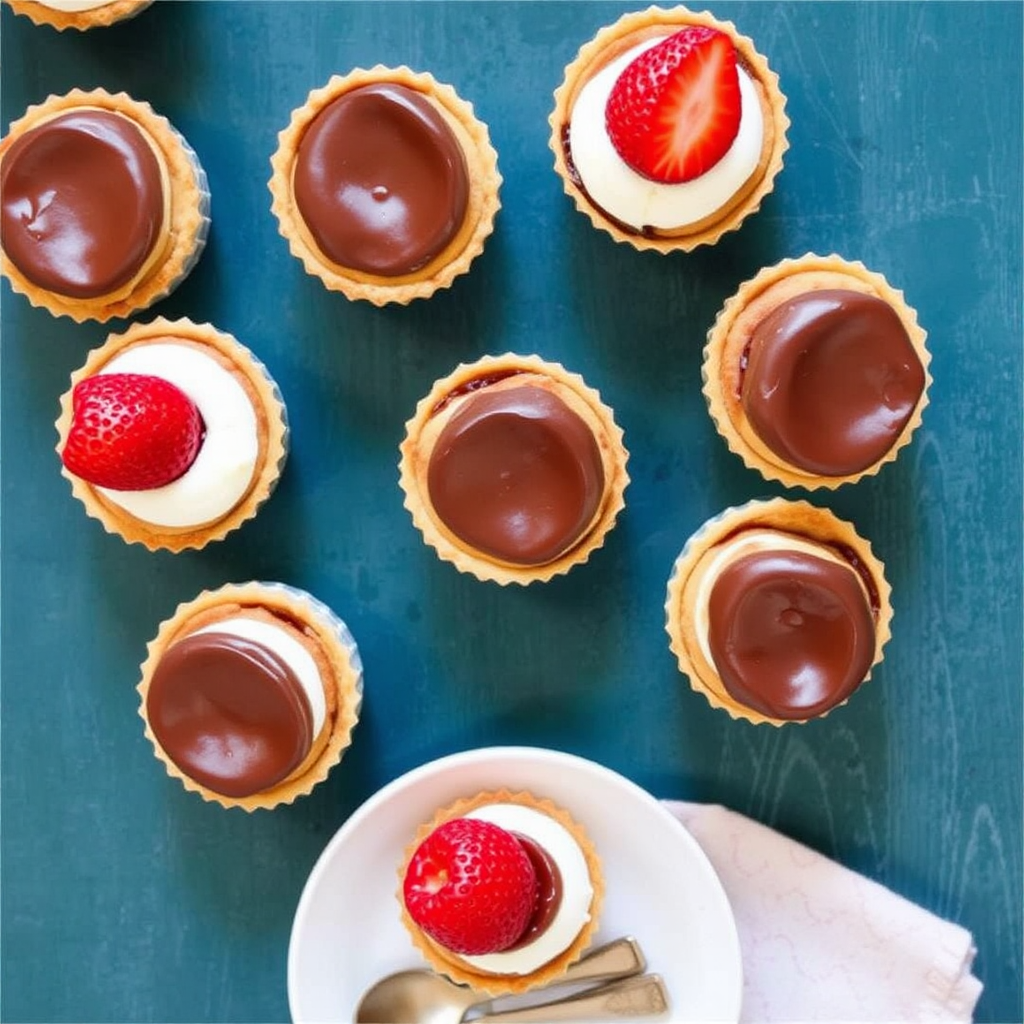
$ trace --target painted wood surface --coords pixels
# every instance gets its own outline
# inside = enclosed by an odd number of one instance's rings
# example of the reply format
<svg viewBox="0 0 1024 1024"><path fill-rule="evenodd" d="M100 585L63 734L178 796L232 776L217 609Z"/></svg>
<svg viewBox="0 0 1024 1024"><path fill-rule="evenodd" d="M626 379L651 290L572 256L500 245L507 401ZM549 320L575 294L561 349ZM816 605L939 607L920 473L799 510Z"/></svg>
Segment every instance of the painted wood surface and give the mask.
<svg viewBox="0 0 1024 1024"><path fill-rule="evenodd" d="M130 23L84 35L52 32L2 10L3 129L31 103L76 86L125 90L170 117L199 153L212 183L213 226L207 251L190 279L152 312L212 321L247 342L273 371L290 406L294 448L279 490L254 523L202 553L152 554L107 535L71 498L54 453L57 397L106 328L51 318L2 286L2 1018L22 1021L285 1020L285 957L292 914L307 873L334 830L379 786L432 757L476 746L519 742L578 752L620 771L659 796L721 802L786 832L974 932L984 984L978 1020L1021 1021L1022 452L1021 447L1021 6L1017 4L718 3L713 9L753 37L781 77L793 123L786 166L762 211L712 249L664 258L616 245L572 209L551 169L547 124L551 93L579 45L630 5L599 3L158 3ZM690 532L726 506L781 491L744 468L715 433L700 392L701 344L721 302L762 266L811 250L860 259L904 290L930 335L935 380L930 408L911 448L875 478L815 500L854 522L884 560L895 592L894 636L875 678L826 721L778 730L733 722L690 691L667 647L662 608L669 567ZM269 210L269 157L292 109L333 73L380 61L428 70L456 87L490 126L505 180L497 231L469 276L429 301L382 311L327 292L289 254ZM579 372L614 406L632 455L627 510L605 548L566 578L525 590L483 585L438 561L413 529L397 487L397 446L417 400L459 361L508 350L538 352ZM293 807L251 816L210 807L166 778L144 739L136 709L137 668L159 621L202 588L250 578L279 579L311 590L347 619L366 662L366 708L351 751L326 784Z"/></svg>

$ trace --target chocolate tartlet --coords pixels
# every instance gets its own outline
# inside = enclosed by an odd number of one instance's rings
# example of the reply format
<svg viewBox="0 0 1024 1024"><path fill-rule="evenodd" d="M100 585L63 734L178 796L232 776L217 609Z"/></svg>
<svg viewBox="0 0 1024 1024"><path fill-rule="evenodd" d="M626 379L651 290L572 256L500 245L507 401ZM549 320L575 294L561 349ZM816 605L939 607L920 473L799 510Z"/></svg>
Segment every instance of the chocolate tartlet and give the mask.
<svg viewBox="0 0 1024 1024"><path fill-rule="evenodd" d="M289 444L287 413L280 391L264 365L234 337L207 324L159 318L147 324L135 323L122 334L111 334L72 375L70 386L61 398L61 413L56 423L59 453L64 457L76 420L76 389L102 375L141 374L169 381L196 405L203 422L203 436L195 459L181 477L163 486L124 491L101 486L62 466L62 474L70 481L73 496L82 502L88 514L127 542L175 552L202 547L229 534L255 515L274 490L287 459Z"/></svg>
<svg viewBox="0 0 1024 1024"><path fill-rule="evenodd" d="M75 91L29 108L0 143L0 203L2 207L2 245L0 268L15 290L54 315L66 315L80 322L130 316L168 295L192 269L204 248L209 225L209 194L205 172L183 137L147 104L101 90Z"/></svg>
<svg viewBox="0 0 1024 1024"><path fill-rule="evenodd" d="M349 744L362 701L362 666L357 647L345 624L327 607L303 591L282 584L253 582L207 591L177 609L149 645L139 690L146 735L169 774L206 800L251 811L293 801L324 779Z"/></svg>
<svg viewBox="0 0 1024 1024"><path fill-rule="evenodd" d="M786 133L790 123L785 111L786 99L779 86L778 77L750 39L740 34L732 23L680 6L665 8L651 7L624 15L585 44L565 70L563 82L554 93L555 106L549 118L554 166L567 194L592 224L623 244L664 254L716 243L723 233L737 229L746 217L755 212L772 189L788 144ZM672 209L686 211L684 215L660 215L656 220L632 215L633 198L645 209L650 207L650 189L666 184L637 172L624 160L608 134L604 94L645 46L655 45L683 29L709 29L725 34L733 44L744 104L749 104L752 123L745 129L742 122L732 150L700 177L673 185ZM708 190L709 174L727 173L730 185ZM575 146L585 150L594 170L584 171ZM600 201L592 192L595 186L609 194ZM711 97L697 96L693 102L715 102ZM743 168L742 172L725 169L728 164ZM738 145L745 151L740 160Z"/></svg>
<svg viewBox="0 0 1024 1024"><path fill-rule="evenodd" d="M438 809L431 820L421 826L405 851L399 871L398 898L402 922L414 944L433 969L456 982L493 997L523 992L556 982L589 947L598 929L605 896L605 880L601 860L585 828L567 812L549 799L536 796L532 792L502 789L477 793ZM574 880L562 876L569 864L561 863L555 849L545 849L538 837L519 830L515 836L526 845L530 860L538 870L538 901L542 922L532 921L527 935L512 948L517 951L543 937L543 924L550 926L559 913L559 904L568 890L589 889L590 897L585 916L560 950L525 974L501 969L490 959L491 970L444 947L415 922L407 907L403 889L410 865L420 845L440 826L456 819L479 816L492 821L500 819L505 807L516 817L538 815L551 821L565 846L577 848L571 857L581 877Z"/></svg>
<svg viewBox="0 0 1024 1024"><path fill-rule="evenodd" d="M580 377L535 356L505 355L460 365L452 374L436 383L406 426L406 437L401 446L400 482L415 524L441 557L482 580L523 584L547 580L584 561L603 541L624 505L627 453L612 413Z"/></svg>
<svg viewBox="0 0 1024 1024"><path fill-rule="evenodd" d="M882 659L882 649L890 636L891 602L883 565L851 525L808 503L774 499L731 508L708 522L690 538L675 564L669 583L666 610L670 645L694 690L702 693L712 705L753 723L804 722L824 715L847 700Z"/></svg>
<svg viewBox="0 0 1024 1024"><path fill-rule="evenodd" d="M289 127L279 134L279 146L272 159L272 209L294 256L329 289L379 305L427 297L467 271L493 229L501 179L486 127L450 86L438 84L430 74L378 66L333 77L325 87L312 91L305 105L293 112Z"/></svg>
<svg viewBox="0 0 1024 1024"><path fill-rule="evenodd" d="M763 270L726 302L708 336L704 357L704 391L712 418L731 449L765 477L793 486L834 488L876 473L882 465L895 459L921 421L930 381L926 335L900 292L862 264L831 256L806 255Z"/></svg>
<svg viewBox="0 0 1024 1024"><path fill-rule="evenodd" d="M4 0L15 13L26 16L36 25L47 25L60 31L67 29L81 31L108 26L132 18L150 5L154 0L54 0Z"/></svg>

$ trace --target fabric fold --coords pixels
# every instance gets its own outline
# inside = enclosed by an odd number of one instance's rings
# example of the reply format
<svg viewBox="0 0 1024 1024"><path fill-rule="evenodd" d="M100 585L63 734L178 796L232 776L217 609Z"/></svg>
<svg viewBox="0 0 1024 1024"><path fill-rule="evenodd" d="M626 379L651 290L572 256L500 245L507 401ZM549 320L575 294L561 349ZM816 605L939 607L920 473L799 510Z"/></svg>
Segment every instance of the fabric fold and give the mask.
<svg viewBox="0 0 1024 1024"><path fill-rule="evenodd" d="M983 986L971 972L976 951L971 934L963 927L944 920L873 881L751 819L718 805L663 801L704 850L722 882L733 909L743 954L744 980L743 1021L759 1024L771 1022L855 1022L970 1021Z"/></svg>

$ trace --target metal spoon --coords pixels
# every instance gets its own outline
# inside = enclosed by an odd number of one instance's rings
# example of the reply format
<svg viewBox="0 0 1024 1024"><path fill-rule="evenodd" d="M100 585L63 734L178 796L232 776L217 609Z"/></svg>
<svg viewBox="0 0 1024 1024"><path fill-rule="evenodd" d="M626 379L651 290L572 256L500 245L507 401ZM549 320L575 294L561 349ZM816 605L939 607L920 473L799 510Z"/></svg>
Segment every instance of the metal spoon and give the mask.
<svg viewBox="0 0 1024 1024"><path fill-rule="evenodd" d="M420 969L398 972L384 977L368 989L362 997L356 1011L356 1024L459 1024L470 1009L491 1000L481 998L481 994L467 987L459 985L430 970ZM559 984L628 978L642 972L647 964L635 939L624 937L596 949L571 966L559 980ZM493 1016L497 1019L510 1019L503 1014Z"/></svg>

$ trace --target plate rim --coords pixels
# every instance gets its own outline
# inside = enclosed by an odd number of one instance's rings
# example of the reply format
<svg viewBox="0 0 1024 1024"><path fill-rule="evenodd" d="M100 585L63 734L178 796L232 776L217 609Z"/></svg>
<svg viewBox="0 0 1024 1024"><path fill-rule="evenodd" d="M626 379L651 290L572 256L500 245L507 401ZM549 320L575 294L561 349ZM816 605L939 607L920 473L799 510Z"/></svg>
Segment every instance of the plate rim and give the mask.
<svg viewBox="0 0 1024 1024"><path fill-rule="evenodd" d="M303 920L308 914L322 875L326 873L338 847L382 804L386 803L391 796L424 778L443 773L454 765L464 767L500 758L525 761L546 760L568 764L592 774L597 773L642 801L680 835L691 850L703 863L717 884L717 896L726 912L729 952L736 966L737 988L734 1008L727 1020L739 1020L742 1006L744 979L742 952L734 911L720 877L709 857L689 830L659 799L635 782L617 771L587 757L549 747L511 744L469 748L440 756L409 769L385 784L364 800L334 832L318 856L303 885L290 927L286 967L286 984L289 1015L292 1022L307 1019L296 1015L297 996L294 990L297 974L298 940Z"/></svg>

